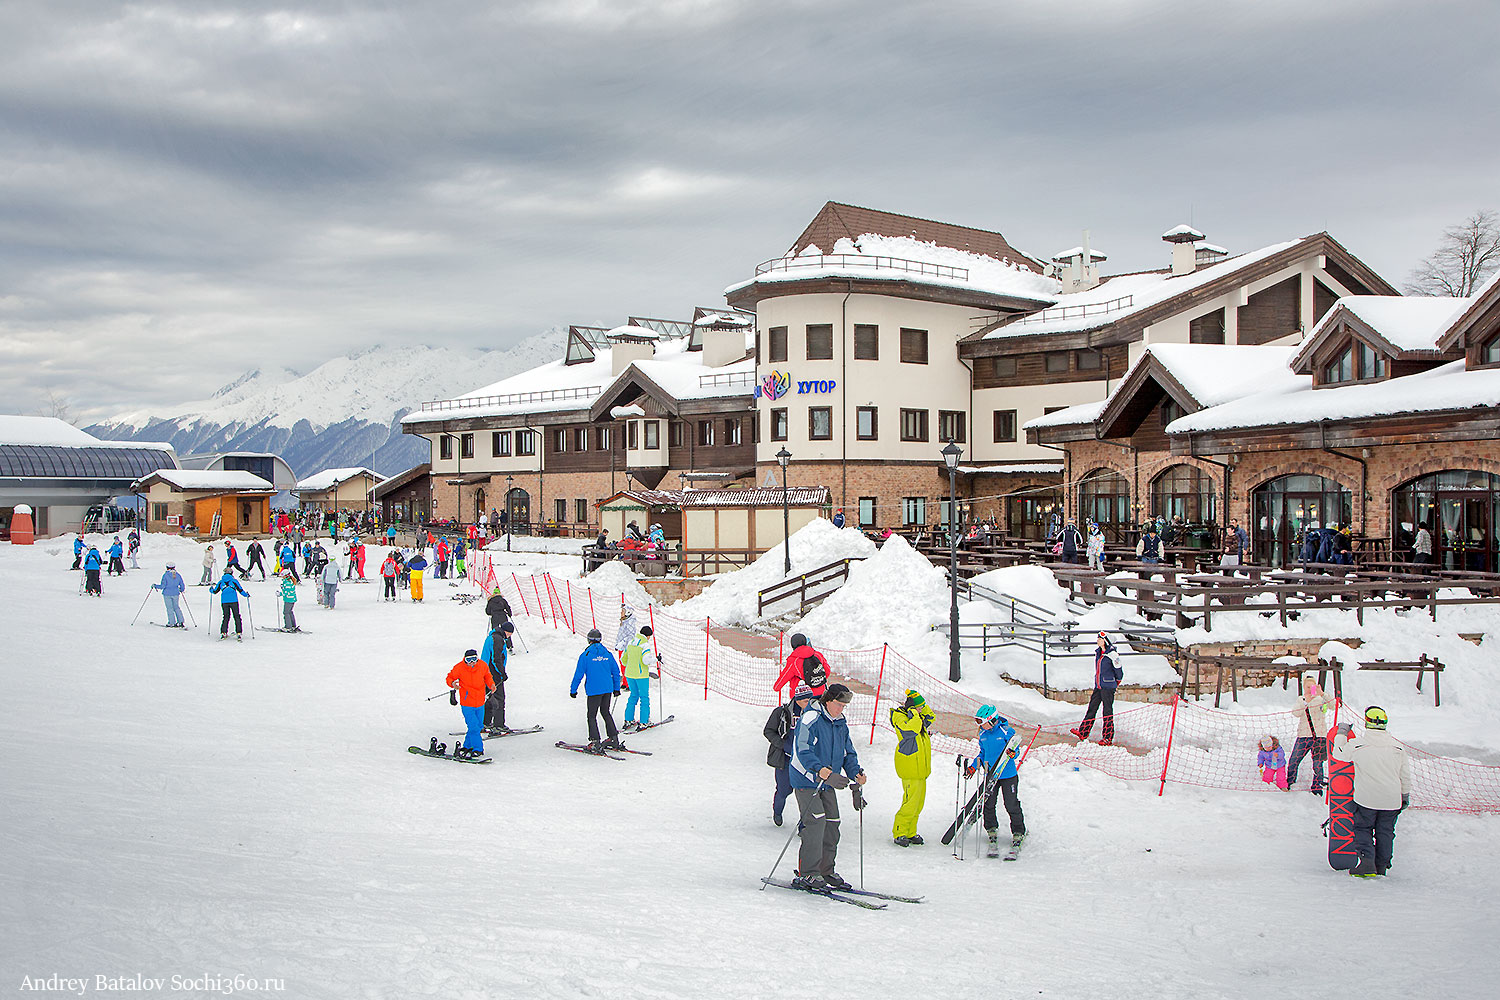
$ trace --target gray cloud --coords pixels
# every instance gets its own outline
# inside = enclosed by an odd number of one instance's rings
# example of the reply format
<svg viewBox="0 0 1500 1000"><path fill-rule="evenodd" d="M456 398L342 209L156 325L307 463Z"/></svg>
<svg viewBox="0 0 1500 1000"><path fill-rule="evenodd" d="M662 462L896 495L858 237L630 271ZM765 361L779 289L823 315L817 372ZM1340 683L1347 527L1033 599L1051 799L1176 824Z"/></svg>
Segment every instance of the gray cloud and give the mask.
<svg viewBox="0 0 1500 1000"><path fill-rule="evenodd" d="M1155 235L1189 216L1215 241L1240 250L1326 228L1397 284L1445 226L1478 207L1494 206L1498 138L1488 126L1500 76L1490 50L1500 14L1484 0L1406 5L1384 0L1199 4L1176 0L915 4L843 0L555 0L533 3L304 2L273 11L249 2L112 3L9 2L0 13L0 410L31 410L49 388L95 414L201 396L254 364L302 368L378 341L501 346L552 324L681 313L783 249L826 198L998 229L1035 254L1075 244L1085 226L1120 269L1156 266L1166 256Z"/></svg>

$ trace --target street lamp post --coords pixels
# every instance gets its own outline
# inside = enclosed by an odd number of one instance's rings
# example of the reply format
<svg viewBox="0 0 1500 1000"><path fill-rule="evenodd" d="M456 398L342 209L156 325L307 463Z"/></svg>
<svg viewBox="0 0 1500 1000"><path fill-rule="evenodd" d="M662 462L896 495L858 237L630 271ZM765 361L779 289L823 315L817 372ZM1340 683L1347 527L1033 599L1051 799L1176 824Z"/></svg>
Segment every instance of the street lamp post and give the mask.
<svg viewBox="0 0 1500 1000"><path fill-rule="evenodd" d="M949 520L950 550L950 605L949 680L956 682L961 678L960 660L957 561L956 489L957 464L963 450L951 441L941 453L948 472L950 488Z"/></svg>
<svg viewBox="0 0 1500 1000"><path fill-rule="evenodd" d="M791 571L790 560L788 485L787 479L788 473L788 465L791 458L791 454L784 445L775 456L782 470L783 490L784 540L783 546L785 559L784 564L784 575L789 576Z"/></svg>
<svg viewBox="0 0 1500 1000"><path fill-rule="evenodd" d="M509 522L512 507L511 500L512 485L514 477L510 475L506 476L507 490L504 500L506 520L505 531L507 546L507 552L511 552L511 526Z"/></svg>

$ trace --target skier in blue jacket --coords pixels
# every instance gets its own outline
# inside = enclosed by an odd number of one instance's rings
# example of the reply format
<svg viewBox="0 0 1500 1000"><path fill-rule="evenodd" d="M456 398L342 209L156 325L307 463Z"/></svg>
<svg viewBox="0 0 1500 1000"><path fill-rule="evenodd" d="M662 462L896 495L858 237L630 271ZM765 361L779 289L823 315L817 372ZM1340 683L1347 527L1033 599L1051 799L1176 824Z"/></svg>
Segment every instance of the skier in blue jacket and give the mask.
<svg viewBox="0 0 1500 1000"><path fill-rule="evenodd" d="M840 833L840 819L835 791L856 781L855 809L863 808L862 793L857 789L867 781L849 735L847 721L842 717L853 695L844 684L830 684L821 698L812 702L797 722L790 771L791 782L801 815L801 841L796 886L814 890L851 888L850 884L834 870Z"/></svg>
<svg viewBox="0 0 1500 1000"><path fill-rule="evenodd" d="M83 567L85 578L85 593L95 596L102 596L100 573L103 566L103 559L97 547L90 546L83 562Z"/></svg>
<svg viewBox="0 0 1500 1000"><path fill-rule="evenodd" d="M153 584L153 589L161 591L166 606L167 628L185 628L184 621L177 599L185 592L185 583L176 570L174 562L168 562L160 582Z"/></svg>
<svg viewBox="0 0 1500 1000"><path fill-rule="evenodd" d="M1096 680L1083 723L1070 731L1082 741L1087 741L1096 714L1102 707L1103 713L1101 746L1112 746L1114 735L1113 704L1115 692L1124 674L1118 663L1118 654L1106 631L1099 631L1095 655Z"/></svg>
<svg viewBox="0 0 1500 1000"><path fill-rule="evenodd" d="M248 600L249 595L235 578L234 571L227 567L219 581L211 587L210 592L220 594L222 614L220 639L227 638L228 625L231 615L234 621L237 641L242 641L242 624L239 605L239 597L242 593Z"/></svg>
<svg viewBox="0 0 1500 1000"><path fill-rule="evenodd" d="M76 536L73 546L75 557L75 561L71 568L73 570L80 570L83 557L86 551L86 547L81 536Z"/></svg>
<svg viewBox="0 0 1500 1000"><path fill-rule="evenodd" d="M584 684L587 701L587 718L590 748L597 751L603 748L624 749L618 738L618 732L610 711L610 699L622 686L621 670L615 656L602 645L602 633L596 628L587 634L588 645L578 659L576 671L571 684L570 697L576 699L580 682ZM601 745L599 736L598 715L603 715L607 738Z"/></svg>
<svg viewBox="0 0 1500 1000"><path fill-rule="evenodd" d="M113 542L108 550L109 560L107 574L112 575L124 575L125 571L122 559L124 552L124 547L119 537L115 536Z"/></svg>
<svg viewBox="0 0 1500 1000"><path fill-rule="evenodd" d="M486 699L483 726L486 734L493 732L509 732L505 719L505 698L504 685L508 677L509 636L515 629L513 622L507 621L498 627L490 630L483 645L480 658L490 666L494 686Z"/></svg>
<svg viewBox="0 0 1500 1000"><path fill-rule="evenodd" d="M1002 795L1009 818L1013 847L1018 847L1026 834L1023 811L1018 798L1017 756L1006 754L1007 748L1015 736L1014 730L993 705L985 704L975 711L975 720L979 728L979 753L970 763L968 770L970 774L979 768L997 780L987 792L983 806L984 827L991 846L998 842L997 799Z"/></svg>

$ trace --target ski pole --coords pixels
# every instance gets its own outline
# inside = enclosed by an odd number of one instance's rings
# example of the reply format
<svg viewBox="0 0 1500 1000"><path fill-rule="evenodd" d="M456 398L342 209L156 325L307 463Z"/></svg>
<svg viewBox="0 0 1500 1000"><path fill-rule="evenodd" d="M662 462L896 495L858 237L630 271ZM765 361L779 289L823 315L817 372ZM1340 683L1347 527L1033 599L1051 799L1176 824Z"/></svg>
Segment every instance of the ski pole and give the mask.
<svg viewBox="0 0 1500 1000"><path fill-rule="evenodd" d="M429 702L438 698L449 697L452 692L451 689L445 689L444 691L437 695L424 699Z"/></svg>
<svg viewBox="0 0 1500 1000"><path fill-rule="evenodd" d="M146 596L136 615L132 620L131 625L133 626L138 619L140 614L144 609L146 602L151 598L151 591L148 591Z"/></svg>
<svg viewBox="0 0 1500 1000"><path fill-rule="evenodd" d="M790 846L791 842L800 832L801 828L800 817L799 822L795 825L767 878L768 879L774 878L776 871ZM813 790L820 793L824 785L821 783ZM764 891L767 882L763 880L760 891Z"/></svg>
<svg viewBox="0 0 1500 1000"><path fill-rule="evenodd" d="M250 595L245 594L246 612L247 620L252 641L255 639L254 633L253 616L253 610L251 606L251 602Z"/></svg>
<svg viewBox="0 0 1500 1000"><path fill-rule="evenodd" d="M183 601L181 607L187 610L189 619L193 621L193 627L197 629L196 621L191 610L190 601Z"/></svg>
<svg viewBox="0 0 1500 1000"><path fill-rule="evenodd" d="M860 786L856 784L854 788L854 797L859 801L855 803L859 821L860 872L860 888L864 890L864 847L863 822L864 806L868 803L864 800Z"/></svg>

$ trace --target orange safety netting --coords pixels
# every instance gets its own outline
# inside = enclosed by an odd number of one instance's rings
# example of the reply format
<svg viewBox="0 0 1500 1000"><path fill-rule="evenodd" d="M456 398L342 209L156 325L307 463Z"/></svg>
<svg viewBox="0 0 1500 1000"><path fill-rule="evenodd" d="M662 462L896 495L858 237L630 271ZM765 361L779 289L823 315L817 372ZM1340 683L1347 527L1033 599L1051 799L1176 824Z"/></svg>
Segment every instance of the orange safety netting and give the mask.
<svg viewBox="0 0 1500 1000"><path fill-rule="evenodd" d="M1178 698L1168 703L1123 703L1114 712L1112 745L1078 741L1069 730L1078 723L1041 724L1011 716L1011 722L1028 740L1024 759L1037 764L1086 766L1120 779L1155 782L1160 792L1170 783L1248 791L1276 789L1257 769L1257 750L1264 736L1276 737L1289 763L1296 748L1299 714L1294 711L1254 715L1221 711ZM469 578L489 592L498 585L516 612L578 635L597 627L612 644L623 606L636 614L638 625L650 623L662 674L690 687L749 705L771 708L783 699L773 687L786 653L784 636L755 636L737 629L722 629L710 621L682 619L651 605L630 607L621 595L601 595L576 582L497 572L486 555L469 564ZM980 701L886 647L860 650L819 650L828 660L833 674L855 694L845 717L854 725L891 730L888 710L902 702L908 689L919 690L937 715L933 740L934 752L967 755L975 753L973 714ZM1474 813L1500 811L1500 767L1443 757L1410 747L1414 807ZM1300 762L1294 788L1309 788L1321 754L1308 753ZM1103 737L1102 718L1090 734L1094 741ZM1334 726L1333 715L1318 721L1318 728Z"/></svg>

